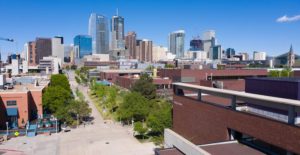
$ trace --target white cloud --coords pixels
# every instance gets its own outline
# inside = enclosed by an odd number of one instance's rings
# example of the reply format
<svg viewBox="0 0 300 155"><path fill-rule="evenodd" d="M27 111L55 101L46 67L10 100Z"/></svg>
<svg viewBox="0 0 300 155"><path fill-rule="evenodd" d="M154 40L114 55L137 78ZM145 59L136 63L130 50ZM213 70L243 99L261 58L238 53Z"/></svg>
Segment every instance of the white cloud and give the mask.
<svg viewBox="0 0 300 155"><path fill-rule="evenodd" d="M300 15L296 15L291 17L289 17L286 15L283 16L278 18L276 21L281 23L288 22L292 22L299 21L300 19Z"/></svg>

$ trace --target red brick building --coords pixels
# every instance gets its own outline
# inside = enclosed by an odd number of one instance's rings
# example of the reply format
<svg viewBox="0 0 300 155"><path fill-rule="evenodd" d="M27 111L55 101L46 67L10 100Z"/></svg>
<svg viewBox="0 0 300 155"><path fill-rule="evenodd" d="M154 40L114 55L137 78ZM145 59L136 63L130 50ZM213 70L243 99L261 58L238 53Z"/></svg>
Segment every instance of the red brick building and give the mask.
<svg viewBox="0 0 300 155"><path fill-rule="evenodd" d="M48 85L47 81L45 85L35 86L34 84L18 85L14 85L14 88L12 89L5 90L0 92L0 129L6 129L6 122L10 123L9 124L9 128L25 127L25 124L29 121L35 119L39 116L43 116L42 99L42 95L43 89Z"/></svg>
<svg viewBox="0 0 300 155"><path fill-rule="evenodd" d="M295 114L299 113L300 101L242 92L205 87L190 84L178 83L173 83L174 92L173 103L173 125L172 130L165 129L165 149L159 149L154 152L158 155L169 155L174 154L178 155L189 154L249 154L300 154L300 130L298 124L295 124ZM250 112L245 108L244 104L249 102L254 103L264 104L264 106L272 105L272 108L286 109L288 122L283 121L279 118L271 118L263 114L258 114ZM191 91L197 94L192 96Z"/></svg>
<svg viewBox="0 0 300 155"><path fill-rule="evenodd" d="M116 80L115 84L119 85L121 87L128 89L130 89L133 85L139 78L139 76L118 76L116 79ZM163 78L157 77L158 78L153 78L153 84L156 85L157 89L171 89L172 80L171 82L171 80L167 78Z"/></svg>

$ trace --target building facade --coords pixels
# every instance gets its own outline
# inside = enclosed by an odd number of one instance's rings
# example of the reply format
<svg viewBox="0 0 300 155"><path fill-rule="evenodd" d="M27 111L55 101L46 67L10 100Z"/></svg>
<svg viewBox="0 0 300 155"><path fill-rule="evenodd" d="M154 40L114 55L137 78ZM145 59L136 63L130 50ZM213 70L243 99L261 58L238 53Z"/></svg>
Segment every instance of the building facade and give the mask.
<svg viewBox="0 0 300 155"><path fill-rule="evenodd" d="M91 55L92 53L92 37L88 35L77 35L76 37L75 35L74 42L74 47L75 45L77 50L78 56L78 58L82 58L86 55Z"/></svg>
<svg viewBox="0 0 300 155"><path fill-rule="evenodd" d="M89 34L92 38L92 53L95 54L107 54L109 50L109 37L108 22L106 17L105 16L94 13L93 12L90 16L89 21Z"/></svg>
<svg viewBox="0 0 300 155"><path fill-rule="evenodd" d="M168 50L167 47L154 45L152 51L152 61L156 62L162 60L166 60L167 58L167 54Z"/></svg>
<svg viewBox="0 0 300 155"><path fill-rule="evenodd" d="M262 52L254 51L253 54L253 60L256 61L262 61L266 60L266 52Z"/></svg>
<svg viewBox="0 0 300 155"><path fill-rule="evenodd" d="M137 43L137 50L135 50L139 53L136 55L139 55L138 60L145 62L152 62L152 54L153 44L151 40L144 39L142 40L138 40Z"/></svg>
<svg viewBox="0 0 300 155"><path fill-rule="evenodd" d="M136 42L137 34L134 32L128 32L128 33L125 38L125 47L129 52L129 57L133 59L137 59L136 50Z"/></svg>
<svg viewBox="0 0 300 155"><path fill-rule="evenodd" d="M59 58L63 60L64 60L64 41L63 37L59 36L54 36L56 37L52 38L52 56Z"/></svg>
<svg viewBox="0 0 300 155"><path fill-rule="evenodd" d="M52 55L52 39L50 38L36 38L36 58L38 61L39 63L39 60L43 59L43 57L53 56Z"/></svg>
<svg viewBox="0 0 300 155"><path fill-rule="evenodd" d="M184 57L184 49L185 35L185 31L183 30L177 30L179 31L175 31L169 34L169 51L174 54L175 54L177 58L181 58Z"/></svg>
<svg viewBox="0 0 300 155"><path fill-rule="evenodd" d="M232 58L235 54L235 50L232 48L227 48L225 52L226 52L226 58Z"/></svg>
<svg viewBox="0 0 300 155"><path fill-rule="evenodd" d="M28 65L31 66L36 66L39 62L37 56L36 46L36 42L32 41L33 42L28 42L27 47L27 57Z"/></svg>
<svg viewBox="0 0 300 155"><path fill-rule="evenodd" d="M211 60L218 60L222 59L222 50L221 45L216 45L218 46L213 46L210 51L209 56Z"/></svg>
<svg viewBox="0 0 300 155"><path fill-rule="evenodd" d="M190 42L190 51L202 51L203 49L203 43L201 39L194 38L196 39L192 39Z"/></svg>
<svg viewBox="0 0 300 155"><path fill-rule="evenodd" d="M111 22L111 50L123 49L125 48L124 33L124 18L118 15L118 13L117 11L117 15L112 17Z"/></svg>

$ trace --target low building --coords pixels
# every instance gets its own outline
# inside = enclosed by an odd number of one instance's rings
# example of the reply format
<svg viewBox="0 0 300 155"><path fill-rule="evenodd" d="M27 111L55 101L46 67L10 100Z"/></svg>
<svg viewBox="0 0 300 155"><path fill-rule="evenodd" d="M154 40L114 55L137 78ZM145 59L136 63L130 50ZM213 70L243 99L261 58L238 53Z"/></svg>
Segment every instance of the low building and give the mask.
<svg viewBox="0 0 300 155"><path fill-rule="evenodd" d="M59 58L55 57L45 57L38 62L40 62L38 68L39 70L43 72L43 71L47 73L45 74L58 74L60 71L61 66L62 62L63 61Z"/></svg>
<svg viewBox="0 0 300 155"><path fill-rule="evenodd" d="M113 70L109 69L111 70L104 70L100 71L100 80L106 80L112 83L115 83L116 82L116 78L120 76L136 75L140 75L143 71L144 72L143 70L135 69L119 70L117 69Z"/></svg>
<svg viewBox="0 0 300 155"><path fill-rule="evenodd" d="M115 84L127 89L131 89L135 82L140 79L140 76L138 75L133 75L131 76L118 76L116 79L116 80ZM171 86L172 82L169 78L153 77L153 84L156 86L157 90L166 89L171 89Z"/></svg>
<svg viewBox="0 0 300 155"><path fill-rule="evenodd" d="M189 83L200 84L200 81L205 80L211 80L213 81L218 80L239 79L243 79L247 77L266 77L268 74L267 69L226 69L222 70L212 69L193 69L195 70L189 69L158 69L158 76L163 77L168 77L174 82L180 82Z"/></svg>
<svg viewBox="0 0 300 155"><path fill-rule="evenodd" d="M5 129L8 127L9 129L18 128L24 128L27 122L35 119L39 117L42 117L43 113L42 100L42 94L44 87L48 86L49 80L40 78L28 77L21 77L14 79L15 83L12 89L0 90L0 95L1 99L0 104L0 129ZM6 127L6 122L9 124Z"/></svg>
<svg viewBox="0 0 300 155"><path fill-rule="evenodd" d="M173 83L174 92L173 101L173 113L172 111L173 122L172 129L165 129L164 140L164 149L158 149L155 151L156 155L167 155L200 154L204 155L213 154L223 155L232 154L236 155L241 154L300 154L300 146L299 142L300 136L300 131L299 126L296 121L296 114L299 113L300 101L296 100L255 94L246 92L242 93L238 91L226 90L199 86L191 84L181 83ZM247 110L247 103L263 103L268 108L272 108L276 111L283 109L287 110L287 121L258 113L254 113ZM252 87L260 87L260 83Z"/></svg>

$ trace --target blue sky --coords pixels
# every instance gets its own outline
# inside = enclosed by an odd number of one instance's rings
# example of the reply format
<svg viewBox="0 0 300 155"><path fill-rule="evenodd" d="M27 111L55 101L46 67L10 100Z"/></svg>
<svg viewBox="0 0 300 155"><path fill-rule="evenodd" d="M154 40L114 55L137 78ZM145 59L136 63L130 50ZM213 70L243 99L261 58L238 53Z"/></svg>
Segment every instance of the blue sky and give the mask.
<svg viewBox="0 0 300 155"><path fill-rule="evenodd" d="M193 36L202 35L204 31L212 29L216 31L216 37L223 48L233 47L239 52L247 52L251 55L254 50L261 51L266 51L268 55L275 56L287 51L292 43L296 52L300 55L300 15L300 0L197 0L0 0L0 37L14 38L17 42L17 49L15 43L0 41L0 47L3 54L17 50L21 51L25 42L33 40L37 37L52 37L56 35L61 35L65 37L65 43L72 43L74 35L81 34L87 34L88 30L88 20L90 13L95 12L106 15L109 18L115 14L117 8L119 8L119 14L125 18L125 32L133 30L137 32L138 38L144 38L153 40L154 44L167 46L167 41L168 33L183 28L186 32L186 48L188 47L189 41ZM280 23L276 20L281 17Z"/></svg>

